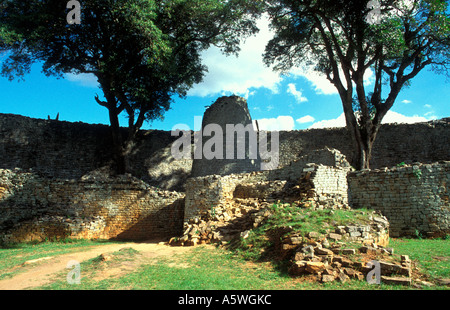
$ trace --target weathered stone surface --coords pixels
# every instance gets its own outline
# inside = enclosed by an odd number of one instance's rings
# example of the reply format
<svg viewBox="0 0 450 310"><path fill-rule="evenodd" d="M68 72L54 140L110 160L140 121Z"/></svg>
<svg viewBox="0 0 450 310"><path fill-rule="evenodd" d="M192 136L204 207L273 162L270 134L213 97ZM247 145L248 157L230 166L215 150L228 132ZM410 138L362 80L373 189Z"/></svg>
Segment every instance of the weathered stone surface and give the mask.
<svg viewBox="0 0 450 310"><path fill-rule="evenodd" d="M381 270L381 274L386 275L396 274L400 275L404 275L410 277L411 275L411 269L408 267L406 267L392 263L387 262L383 261L379 261Z"/></svg>
<svg viewBox="0 0 450 310"><path fill-rule="evenodd" d="M338 275L337 279L341 282L344 283L347 281L351 280L350 279L344 272L340 272Z"/></svg>
<svg viewBox="0 0 450 310"><path fill-rule="evenodd" d="M302 243L303 242L303 238L298 236L291 236L293 237L289 237L289 242L293 245L298 245Z"/></svg>
<svg viewBox="0 0 450 310"><path fill-rule="evenodd" d="M296 261L290 266L289 270L289 274L290 274L294 276L298 276L303 275L306 271L306 261Z"/></svg>
<svg viewBox="0 0 450 310"><path fill-rule="evenodd" d="M408 286L411 285L411 278L399 277L393 277L385 276L381 276L381 282L387 284L404 285Z"/></svg>
<svg viewBox="0 0 450 310"><path fill-rule="evenodd" d="M68 238L76 239L83 238L123 239L146 240L157 237L169 237L181 234L184 202L184 194L175 192L166 191L150 186L142 181L127 175L111 178L104 178L100 180L74 180L52 179L44 177L32 172L25 172L19 169L14 170L0 169L0 183L3 187L8 188L8 194L0 204L0 239L7 242L39 241Z"/></svg>
<svg viewBox="0 0 450 310"><path fill-rule="evenodd" d="M350 172L348 176L348 182L350 190L349 203L356 208L367 206L382 213L386 218L374 216L373 221L378 225L385 226L389 224L391 237L412 236L419 232L426 237L435 237L444 236L450 232L450 201L449 197L450 171L450 161L443 161L430 164L424 164L406 165L389 169L372 170L368 171ZM378 237L387 239L382 236Z"/></svg>
<svg viewBox="0 0 450 310"><path fill-rule="evenodd" d="M362 280L363 278L364 280L364 275L360 272L354 269L350 268L344 268L344 272L349 278Z"/></svg>
<svg viewBox="0 0 450 310"><path fill-rule="evenodd" d="M324 283L331 282L335 280L335 277L332 275L328 275L324 274L326 275L322 275L322 277L321 281Z"/></svg>
<svg viewBox="0 0 450 310"><path fill-rule="evenodd" d="M111 158L111 138L109 126L101 125L28 118L23 116L10 114L0 114L0 143L8 147L0 148L1 168L13 169L17 167L26 169L30 168L60 178L77 178L86 173L110 164ZM396 166L402 158L409 165L408 158L425 163L430 163L448 159L449 149L449 118L426 123L406 124L384 124L380 130L374 145L371 165L373 169ZM139 134L139 147L130 160L130 165L133 171L144 173L145 181L153 181L152 185L164 186L175 183L182 183L191 171L192 159L172 160L170 153L171 143L179 137L172 137L170 131L152 130L142 130ZM348 133L345 128L321 129L280 132L280 166L287 166L303 154L311 150L320 150L330 145L348 158L353 158L353 149L348 142ZM406 136L412 137L406 145L401 139ZM192 120L185 120L192 128ZM316 162L313 157L307 162ZM326 166L330 163L321 162Z"/></svg>
<svg viewBox="0 0 450 310"><path fill-rule="evenodd" d="M336 240L340 240L342 239L342 235L337 233L329 233L328 236L328 238L332 239L338 241Z"/></svg>
<svg viewBox="0 0 450 310"><path fill-rule="evenodd" d="M313 251L318 255L332 255L334 254L332 250L324 248L317 248Z"/></svg>
<svg viewBox="0 0 450 310"><path fill-rule="evenodd" d="M321 234L320 236L320 233L312 231L313 232L309 232L308 235L308 237L313 239L316 238L320 238Z"/></svg>
<svg viewBox="0 0 450 310"><path fill-rule="evenodd" d="M362 253L369 254L373 254L371 255L379 253L378 249L375 248L370 246L364 246L360 248L359 247L359 251Z"/></svg>
<svg viewBox="0 0 450 310"><path fill-rule="evenodd" d="M219 126L222 132L215 132L216 137L204 137L197 142L203 151L202 158L194 158L192 166L191 177L196 177L210 175L227 175L237 173L256 171L261 170L261 160L257 154L253 157L250 153L250 138L257 144L257 134L252 124L252 120L248 109L247 102L244 98L235 96L217 98L217 101L207 108L204 114L202 122L202 133L208 125ZM210 139L215 139L217 142L219 137L223 148L219 158L208 159L204 157L205 149L206 145ZM238 136L235 138L233 132L235 125L247 126L250 133L248 138ZM243 159L238 158L238 147L241 142L245 149ZM234 150L232 154L228 154L227 149L227 145L232 145ZM233 137L233 141L227 140Z"/></svg>
<svg viewBox="0 0 450 310"><path fill-rule="evenodd" d="M321 262L313 262L307 261L306 264L306 271L310 273L316 274L324 270L325 268L325 264Z"/></svg>
<svg viewBox="0 0 450 310"><path fill-rule="evenodd" d="M327 208L334 209L348 208L348 204L377 209L381 214L374 214L371 225L353 225L338 227L314 239L326 237L331 241L351 239L369 246L373 244L387 245L390 229L394 236L419 232L425 236L437 236L449 233L450 222L449 207L450 162L437 160L448 160L450 143L440 143L448 137L449 119L414 125L383 125L377 140L386 142L376 147L371 167L394 166L399 159L414 155L414 160L428 162L424 164L408 162L405 166L352 172L345 157L352 158L345 134L340 129L280 133L280 169L230 175L226 177L211 176L186 180L191 170L192 159L174 160L170 153L170 147L175 138L169 132L145 131L139 133L137 147L130 156L130 172L143 180L126 176L111 178L110 132L107 126L38 120L12 115L0 114L0 154L2 170L0 174L0 229L3 239L9 241L28 241L49 238L108 238L141 239L178 235L183 225L192 219L197 220L189 230L186 243L201 243L210 240L221 242L232 239L243 231L262 224L267 215L261 213L253 213L251 226L247 228L246 223L237 223L235 228L215 231L205 225L204 215L209 213L216 223L229 223L254 210L262 207L259 199L271 204L283 198L289 188L289 198L293 201L307 201L304 206L319 209ZM395 138L402 131L423 137L413 140L421 146L405 151L409 145L398 148ZM240 97L218 99L224 105L214 112L224 123L227 116L216 112L228 105L230 100L239 105L245 101ZM233 205L238 198L253 199L252 206ZM179 193L162 190L181 184L186 193ZM248 125L252 121L248 111L238 116ZM291 240L291 245L300 245L301 239L297 236ZM411 262L403 260L402 267L407 268ZM295 186L289 187L289 183L296 181ZM330 144L337 149L325 148Z"/></svg>
<svg viewBox="0 0 450 310"><path fill-rule="evenodd" d="M354 249L342 249L340 252L345 255L351 255L356 254L356 250Z"/></svg>

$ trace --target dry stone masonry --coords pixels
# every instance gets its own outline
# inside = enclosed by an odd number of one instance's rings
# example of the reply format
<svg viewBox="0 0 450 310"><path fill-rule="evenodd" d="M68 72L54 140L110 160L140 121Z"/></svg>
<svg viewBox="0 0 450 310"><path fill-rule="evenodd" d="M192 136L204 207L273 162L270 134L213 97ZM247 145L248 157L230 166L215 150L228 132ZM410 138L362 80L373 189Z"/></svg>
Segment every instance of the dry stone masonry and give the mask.
<svg viewBox="0 0 450 310"><path fill-rule="evenodd" d="M251 158L249 145L252 138L255 143L257 143L257 132L253 129L252 120L248 108L246 100L242 97L233 96L229 97L221 97L205 111L202 122L202 127L201 131L196 133L197 138L201 140L195 143L202 147L195 150L191 176L193 177L210 175L214 174L225 175L236 173L256 171L260 170L261 161L256 151L254 158ZM234 131L236 125L249 129L243 136L237 135ZM210 159L206 158L205 149L209 151L213 149L215 157ZM239 159L238 155L239 143L244 154L243 158ZM215 145L211 145L215 140L220 141L221 146ZM207 125L211 127L212 132L206 132ZM227 152L227 147L233 147L232 152Z"/></svg>
<svg viewBox="0 0 450 310"><path fill-rule="evenodd" d="M290 199L294 202L303 199L308 199L310 204L316 204L322 208L326 207L335 208L348 208L347 199L347 193L348 189L346 176L349 170L348 168L326 166L314 164L307 164L301 165L296 161L293 165L280 169L248 173L234 174L225 176L213 175L188 179L186 185L185 222L203 214L213 208L232 204L233 198L258 198L273 201L277 199ZM288 189L291 193L286 195Z"/></svg>
<svg viewBox="0 0 450 310"><path fill-rule="evenodd" d="M108 126L39 119L34 119L18 115L0 113L0 168L6 169L23 168L42 173L49 177L76 179L87 173L100 169L108 171L112 161L111 147L111 134ZM395 166L401 162L408 164L415 162L430 163L450 159L450 133L450 118L414 124L384 124L381 128L374 145L371 168L376 169ZM171 145L178 138L171 136L170 131L152 130L141 130L138 135L136 148L129 160L130 173L149 184L169 190L185 191L184 183L191 175L193 159L174 160L170 153ZM287 166L306 155L325 148L336 149L351 162L353 155L350 140L344 128L329 128L294 131L284 131L279 133L280 146L279 151L279 168ZM312 160L308 162L321 163ZM125 128L122 133L126 135Z"/></svg>
<svg viewBox="0 0 450 310"><path fill-rule="evenodd" d="M38 240L70 238L137 240L146 240L180 234L181 230L184 208L184 194L161 190L130 176L123 176L114 178L93 176L86 176L78 180L51 179L40 176L35 173L25 172L18 169L12 170L0 169L0 222L1 240L7 242L17 242Z"/></svg>
<svg viewBox="0 0 450 310"><path fill-rule="evenodd" d="M388 218L391 225L391 235L395 237L420 235L426 237L440 237L450 234L450 208L449 195L450 173L450 161L443 161L431 164L424 164L418 163L411 165L401 165L390 168L350 172L348 178L350 198L350 203L354 208L363 207L380 211Z"/></svg>
<svg viewBox="0 0 450 310"><path fill-rule="evenodd" d="M6 241L40 240L52 237L145 239L178 237L189 243L198 243L204 240L222 240L233 233L206 229L213 220L215 225L235 220L236 227L227 227L238 234L243 233L264 218L265 207L278 201L303 204L314 209L343 209L364 207L378 210L388 219L390 236L414 235L431 236L443 236L450 233L449 181L450 139L448 118L425 123L411 124L387 124L382 126L374 146L371 165L374 170L356 171L350 166L353 153L347 130L340 128L279 132L279 167L273 170L260 171L258 161L211 162L203 159L174 159L171 155L171 147L176 138L170 132L153 130L139 132L135 148L129 159L130 175L121 177L110 177L112 161L110 131L108 126L35 119L9 114L0 114L0 237ZM232 96L220 98L205 113L203 128L208 124L252 124L245 99ZM349 228L346 233L357 235L366 232ZM253 215L251 219L241 217L246 215ZM204 232L199 237L197 230Z"/></svg>

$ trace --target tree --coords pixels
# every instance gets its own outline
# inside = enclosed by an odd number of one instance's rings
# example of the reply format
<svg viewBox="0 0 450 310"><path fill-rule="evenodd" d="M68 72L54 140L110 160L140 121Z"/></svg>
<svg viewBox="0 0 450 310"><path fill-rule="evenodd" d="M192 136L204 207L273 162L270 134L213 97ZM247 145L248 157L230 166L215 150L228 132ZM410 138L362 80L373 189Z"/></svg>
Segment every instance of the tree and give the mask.
<svg viewBox="0 0 450 310"><path fill-rule="evenodd" d="M104 98L95 97L95 101L108 110L114 146L116 170L120 175L127 170L126 159L133 148L136 135L144 122L160 118L169 109L174 95L185 96L188 89L201 81L207 69L201 62L201 52L211 45L220 46L224 53L238 53L240 39L257 31L254 21L260 7L251 1L239 0L104 0L81 1L81 24L67 24L67 1L55 0L0 0L0 47L11 52L3 64L2 74L10 79L18 76L22 77L30 71L31 64L37 61L43 62L43 72L47 75L54 75L62 77L64 73L89 73L97 76ZM126 113L128 120L127 134L122 136L119 121L120 113Z"/></svg>
<svg viewBox="0 0 450 310"><path fill-rule="evenodd" d="M400 91L422 70L427 67L439 72L448 72L450 56L450 23L447 1L443 0L299 0L267 0L267 8L275 34L274 38L267 44L264 59L267 65L274 65L275 70L287 72L293 67L313 64L315 69L324 74L337 89L342 103L348 129L355 148L355 157L352 161L359 169L368 168L373 145L380 127L382 119L393 105ZM369 69L374 73L375 81L371 90L364 82L364 76Z"/></svg>

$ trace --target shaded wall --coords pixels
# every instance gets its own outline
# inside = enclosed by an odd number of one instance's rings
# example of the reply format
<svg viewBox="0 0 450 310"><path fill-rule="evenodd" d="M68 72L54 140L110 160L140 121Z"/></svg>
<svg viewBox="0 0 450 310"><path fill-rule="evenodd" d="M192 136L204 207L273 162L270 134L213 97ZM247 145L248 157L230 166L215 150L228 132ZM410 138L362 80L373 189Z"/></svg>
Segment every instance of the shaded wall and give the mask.
<svg viewBox="0 0 450 310"><path fill-rule="evenodd" d="M108 126L35 119L11 114L0 114L0 168L7 169L21 168L35 171L51 177L75 179L87 174L107 172L112 162L110 130ZM441 160L450 160L450 118L425 123L409 124L386 124L382 126L375 144L370 168L390 167L402 162L409 163L417 162L432 163ZM184 191L184 185L191 172L192 166L192 159L175 160L171 155L171 145L179 137L172 137L170 131L148 130L141 130L138 136L136 148L129 160L132 175L150 184L164 189ZM337 149L351 161L352 155L351 141L344 128L333 128L280 132L280 148L279 159L280 167L286 166L314 150L319 150L327 147Z"/></svg>
<svg viewBox="0 0 450 310"><path fill-rule="evenodd" d="M101 179L67 180L43 177L33 173L0 169L0 238L5 241L17 242L58 238L92 238L130 240L147 240L157 238L168 238L181 233L184 208L184 194L157 189L135 178L125 176L114 178Z"/></svg>

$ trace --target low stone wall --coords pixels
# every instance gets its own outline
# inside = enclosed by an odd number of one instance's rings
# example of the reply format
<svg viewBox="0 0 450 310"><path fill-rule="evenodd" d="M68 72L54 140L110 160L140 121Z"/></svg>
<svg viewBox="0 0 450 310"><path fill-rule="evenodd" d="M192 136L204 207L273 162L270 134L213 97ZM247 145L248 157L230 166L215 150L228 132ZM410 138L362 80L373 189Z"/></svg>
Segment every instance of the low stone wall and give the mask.
<svg viewBox="0 0 450 310"><path fill-rule="evenodd" d="M309 182L310 191L314 192L309 195L318 207L319 206L325 208L331 208L335 209L346 208L348 207L348 190L347 175L350 170L349 168L335 167L324 166L322 165L311 164L307 168L303 169L303 173L311 172L311 175L305 174L303 178L310 179Z"/></svg>
<svg viewBox="0 0 450 310"><path fill-rule="evenodd" d="M418 164L374 170L351 172L348 176L349 190L350 188L349 199L350 205L355 208L365 207L378 210L389 219L391 229L390 235L394 237L421 234L425 237L443 236L450 233L450 205L449 200L450 168L450 160L431 164Z"/></svg>
<svg viewBox="0 0 450 310"><path fill-rule="evenodd" d="M350 168L324 166L315 164L294 165L285 168L269 171L235 174L224 176L213 175L188 179L186 185L186 194L184 222L210 212L212 208L232 206L234 198L256 198L271 201L291 199L297 200L308 199L314 206L334 208L347 207L347 195L348 189L346 176Z"/></svg>
<svg viewBox="0 0 450 310"><path fill-rule="evenodd" d="M160 190L130 176L99 179L95 177L88 177L77 180L69 180L45 178L34 173L17 170L0 169L0 238L4 241L16 242L62 238L94 238L133 240L148 240L154 238L170 237L181 233L184 208L184 194Z"/></svg>

